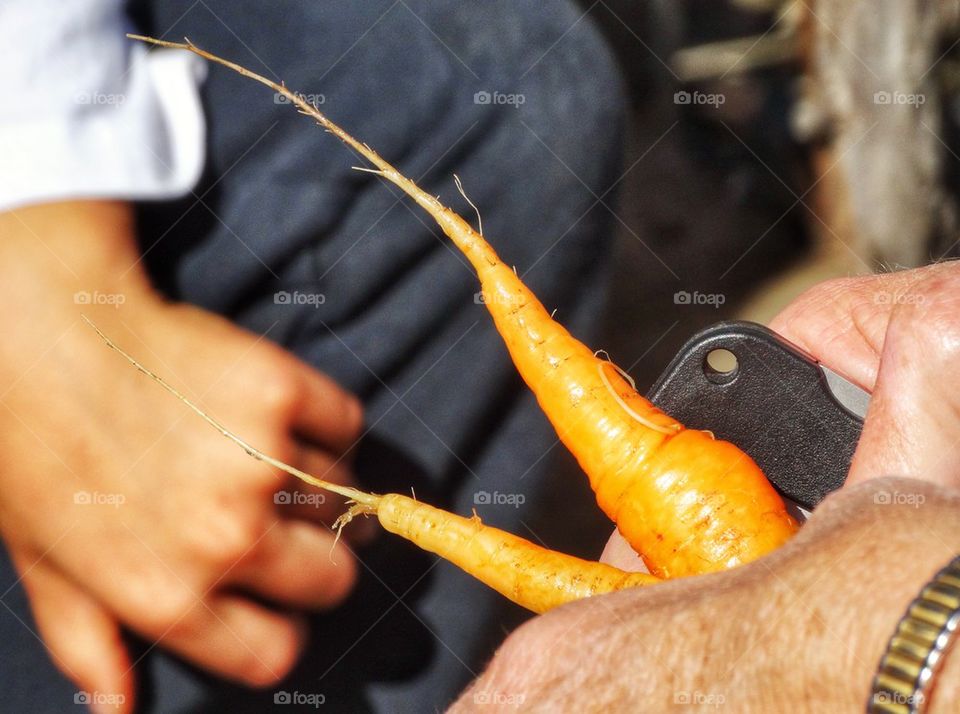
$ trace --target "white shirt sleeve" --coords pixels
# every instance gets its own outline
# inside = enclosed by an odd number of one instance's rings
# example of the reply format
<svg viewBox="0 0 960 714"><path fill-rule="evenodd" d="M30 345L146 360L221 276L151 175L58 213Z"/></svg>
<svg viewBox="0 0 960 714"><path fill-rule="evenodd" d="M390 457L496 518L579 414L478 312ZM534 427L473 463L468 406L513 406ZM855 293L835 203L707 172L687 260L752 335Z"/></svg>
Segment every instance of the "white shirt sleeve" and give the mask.
<svg viewBox="0 0 960 714"><path fill-rule="evenodd" d="M1 0L0 11L0 211L31 203L82 198L161 199L183 195L195 185L203 168L205 131L198 89L205 70L202 60L184 51L152 49L126 38L123 33L133 31L121 0Z"/></svg>

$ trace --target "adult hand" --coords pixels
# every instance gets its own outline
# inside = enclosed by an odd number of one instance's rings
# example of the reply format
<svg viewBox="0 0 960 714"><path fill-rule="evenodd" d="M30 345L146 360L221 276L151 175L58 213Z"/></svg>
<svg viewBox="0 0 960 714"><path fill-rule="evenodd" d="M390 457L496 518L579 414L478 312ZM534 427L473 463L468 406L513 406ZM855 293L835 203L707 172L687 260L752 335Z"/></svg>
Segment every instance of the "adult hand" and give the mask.
<svg viewBox="0 0 960 714"><path fill-rule="evenodd" d="M740 569L601 597L564 607L534 620L511 635L486 672L454 707L465 712L486 703L523 704L525 709L652 710L727 703L736 711L805 710L862 711L877 663L896 622L923 582L960 550L957 487L960 483L960 364L960 264L949 263L901 273L830 281L807 291L771 325L827 365L874 393L846 487L823 502L797 537L778 552ZM625 569L642 569L642 562L616 532L602 559ZM956 704L955 676L945 672L935 705L945 712ZM958 672L957 657L947 665Z"/></svg>
<svg viewBox="0 0 960 714"><path fill-rule="evenodd" d="M82 690L110 693L126 712L133 707L132 663L120 640L121 624L211 672L251 685L266 685L282 677L292 667L304 642L301 609L332 607L348 593L355 578L355 562L322 523L339 508L242 452L116 355L80 319L81 312L259 449L308 471L345 484L351 477L344 456L362 427L360 403L331 381L274 344L203 310L166 302L153 292L138 263L129 208L125 204L89 202L39 206L0 215L4 338L0 348L0 530L29 597L39 631L55 662Z"/></svg>
<svg viewBox="0 0 960 714"><path fill-rule="evenodd" d="M951 427L960 415L960 262L947 262L922 268L879 275L836 279L817 284L798 297L770 323L772 328L835 371L872 393L871 403L845 485L850 486L879 476L910 476L960 489L960 471L953 466L960 461L960 439ZM604 558L629 569L644 570L644 565L616 530L604 550Z"/></svg>
<svg viewBox="0 0 960 714"><path fill-rule="evenodd" d="M492 711L663 712L725 711L747 714L773 712L864 712L876 666L899 618L922 584L960 550L960 495L936 485L909 479L876 479L833 494L823 502L797 536L774 554L734 570L671 581L647 588L627 590L562 606L524 624L508 638L486 670L454 706L452 712ZM956 711L960 678L960 658L950 655L940 676L930 712ZM877 498L882 493L900 493L899 499Z"/></svg>
<svg viewBox="0 0 960 714"><path fill-rule="evenodd" d="M960 262L947 262L923 268L875 276L838 279L815 286L798 298L771 323L771 327L812 354L815 358L873 393L871 403L847 481L847 486L881 475L905 475L960 488L960 471L954 467L960 460L960 442L953 427L960 416Z"/></svg>

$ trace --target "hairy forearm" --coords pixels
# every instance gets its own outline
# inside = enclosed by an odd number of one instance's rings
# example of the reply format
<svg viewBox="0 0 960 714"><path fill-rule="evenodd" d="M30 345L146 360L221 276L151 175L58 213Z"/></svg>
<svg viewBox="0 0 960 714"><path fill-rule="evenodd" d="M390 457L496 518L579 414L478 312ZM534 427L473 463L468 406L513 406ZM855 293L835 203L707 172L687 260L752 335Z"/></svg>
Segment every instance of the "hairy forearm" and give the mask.
<svg viewBox="0 0 960 714"><path fill-rule="evenodd" d="M830 496L793 540L778 551L747 566L707 576L677 580L580 602L533 620L509 639L484 675L459 703L467 711L477 696L523 696L523 706L533 711L580 707L590 710L685 710L686 704L725 704L730 711L863 711L881 655L905 608L934 573L960 551L960 494L912 479L878 479ZM959 698L955 688L960 662L954 652L947 661L931 711L952 711Z"/></svg>
<svg viewBox="0 0 960 714"><path fill-rule="evenodd" d="M771 652L789 699L827 705L839 700L853 708L863 706L879 661L900 617L925 583L960 550L960 493L915 480L901 479L878 479L828 499L778 562L770 563L777 576L769 580L770 594L785 617L777 629L782 641ZM955 655L948 658L932 711L954 711L958 699L955 685L960 667ZM808 672L804 677L790 676L790 670Z"/></svg>

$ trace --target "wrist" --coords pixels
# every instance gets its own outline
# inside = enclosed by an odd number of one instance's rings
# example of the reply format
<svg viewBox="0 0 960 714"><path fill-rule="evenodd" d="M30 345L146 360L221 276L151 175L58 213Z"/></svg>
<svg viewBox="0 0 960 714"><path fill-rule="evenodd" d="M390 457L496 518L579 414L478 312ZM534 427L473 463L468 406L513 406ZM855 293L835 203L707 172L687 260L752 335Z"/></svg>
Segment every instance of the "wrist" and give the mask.
<svg viewBox="0 0 960 714"><path fill-rule="evenodd" d="M884 479L866 483L865 495L875 503L869 522L873 524L864 534L864 540L871 545L881 544L883 548L873 551L882 557L873 559L873 579L867 579L867 573L861 573L861 586L868 583L867 598L854 599L849 606L852 617L856 611L869 610L860 616L861 632L858 639L863 659L870 669L866 680L857 679L856 691L864 705L869 700L871 688L889 644L904 614L930 580L960 552L960 503L955 492L922 481L910 479ZM945 686L936 693L942 705L948 704L942 711L954 711L956 707L955 689ZM934 686L946 683L946 677L955 676L953 668L938 673ZM900 506L890 504L891 500L902 502ZM928 706L927 711L936 711Z"/></svg>
<svg viewBox="0 0 960 714"><path fill-rule="evenodd" d="M24 268L20 270L7 270L4 282L17 281L18 275L42 272L62 281L103 278L111 274L117 276L125 272L129 277L146 278L138 266L138 248L136 244L132 205L122 201L70 201L27 206L0 214L0 255L4 260L3 265Z"/></svg>
<svg viewBox="0 0 960 714"><path fill-rule="evenodd" d="M83 313L96 322L109 322L116 319L131 320L145 308L151 308L163 302L151 285L141 263L135 234L132 207L127 203L116 201L75 201L31 206L0 214L0 297L10 308L0 318L5 340L0 349L0 365L15 365L38 349L44 348L75 325Z"/></svg>
<svg viewBox="0 0 960 714"><path fill-rule="evenodd" d="M923 585L899 621L882 658L873 686L870 710L892 713L921 711L925 713L956 710L956 669L947 667L951 652L956 648L957 631L960 618L960 557L954 557Z"/></svg>
<svg viewBox="0 0 960 714"><path fill-rule="evenodd" d="M775 583L780 610L791 610L797 617L784 634L786 644L777 650L778 680L785 682L787 695L808 702L811 696L824 697L822 704L864 711L881 658L902 614L923 586L960 551L960 497L953 491L914 479L876 479L834 494L821 505L794 541L784 548L785 570ZM956 653L950 653L938 681L942 685L957 672ZM931 701L956 702L954 688L945 686L934 691Z"/></svg>

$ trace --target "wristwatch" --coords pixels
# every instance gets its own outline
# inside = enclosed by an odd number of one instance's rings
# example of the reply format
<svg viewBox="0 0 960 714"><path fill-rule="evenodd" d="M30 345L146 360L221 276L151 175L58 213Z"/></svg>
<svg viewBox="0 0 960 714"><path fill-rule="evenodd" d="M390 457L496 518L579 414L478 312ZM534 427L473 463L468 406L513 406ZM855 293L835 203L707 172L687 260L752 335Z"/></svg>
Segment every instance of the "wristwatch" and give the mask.
<svg viewBox="0 0 960 714"><path fill-rule="evenodd" d="M928 704L937 672L952 642L960 620L960 556L956 556L946 567L939 571L907 608L887 646L874 679L867 709L868 713L899 714L922 713Z"/></svg>

